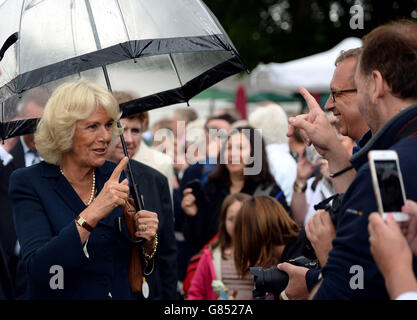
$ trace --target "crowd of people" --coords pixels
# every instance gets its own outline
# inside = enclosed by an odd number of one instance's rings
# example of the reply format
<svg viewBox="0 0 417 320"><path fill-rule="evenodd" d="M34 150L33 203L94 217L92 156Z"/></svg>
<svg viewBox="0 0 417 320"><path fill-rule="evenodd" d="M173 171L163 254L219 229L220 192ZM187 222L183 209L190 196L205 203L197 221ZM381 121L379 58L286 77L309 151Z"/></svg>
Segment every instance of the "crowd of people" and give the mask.
<svg viewBox="0 0 417 320"><path fill-rule="evenodd" d="M173 115L157 122L151 127L148 112L120 119L119 104L137 98L127 91L110 92L87 80L63 84L53 92L38 88L25 93L18 110L19 116L41 118L34 134L6 140L0 147L1 202L0 221L0 299L94 299L207 300L226 299L251 300L256 285L250 267L273 268L288 275L288 284L278 292L271 289L262 299L341 299L345 300L378 299L417 299L416 260L417 250L417 183L413 177L417 162L412 154L417 146L417 81L411 71L417 69L417 22L401 20L377 27L363 38L363 47L342 51L336 61L328 99L323 109L305 87L299 90L308 106L308 113L288 116L281 106L273 102L260 103L244 120L235 108L226 108L204 119L191 107L176 109ZM370 150L396 150L401 164L407 201L401 210L410 216L407 222L397 223L389 213L385 220L378 212L367 155ZM352 286L352 267L362 269L360 285ZM300 255L316 262L312 268L293 263Z"/></svg>

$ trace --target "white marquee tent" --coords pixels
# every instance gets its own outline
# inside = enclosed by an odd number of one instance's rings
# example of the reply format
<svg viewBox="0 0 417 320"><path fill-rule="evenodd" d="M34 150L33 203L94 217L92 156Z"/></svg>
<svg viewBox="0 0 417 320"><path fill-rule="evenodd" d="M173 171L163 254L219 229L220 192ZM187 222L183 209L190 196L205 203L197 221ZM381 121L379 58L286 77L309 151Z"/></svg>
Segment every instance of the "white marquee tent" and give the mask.
<svg viewBox="0 0 417 320"><path fill-rule="evenodd" d="M250 79L251 85L260 91L271 92L275 92L285 94L289 94L298 92L300 85L306 88L311 92L328 92L331 79L335 68L334 63L341 51L359 47L362 45L362 41L358 38L351 37L344 40L330 50L310 56L283 63L278 63L260 64L253 70Z"/></svg>

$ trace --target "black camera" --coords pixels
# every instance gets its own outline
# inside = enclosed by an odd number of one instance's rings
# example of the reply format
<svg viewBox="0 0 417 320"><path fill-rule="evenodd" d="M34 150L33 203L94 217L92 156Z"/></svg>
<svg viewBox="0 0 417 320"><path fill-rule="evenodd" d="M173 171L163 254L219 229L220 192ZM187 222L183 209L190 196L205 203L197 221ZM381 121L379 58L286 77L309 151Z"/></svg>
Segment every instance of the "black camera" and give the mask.
<svg viewBox="0 0 417 320"><path fill-rule="evenodd" d="M335 194L327 198L315 205L314 206L314 210L318 210L322 209L329 212L330 217L336 229L337 225L337 220L339 212L340 207L343 197L344 194Z"/></svg>
<svg viewBox="0 0 417 320"><path fill-rule="evenodd" d="M267 269L260 267L250 267L250 272L254 277L255 288L253 291L253 298L259 298L263 297L268 293L273 293L276 299L281 292L285 289L288 284L289 278L285 272L281 271L276 267L272 267ZM312 260L302 256L292 259L287 261L287 262L297 266L301 266L310 269L315 269L319 267L317 260Z"/></svg>

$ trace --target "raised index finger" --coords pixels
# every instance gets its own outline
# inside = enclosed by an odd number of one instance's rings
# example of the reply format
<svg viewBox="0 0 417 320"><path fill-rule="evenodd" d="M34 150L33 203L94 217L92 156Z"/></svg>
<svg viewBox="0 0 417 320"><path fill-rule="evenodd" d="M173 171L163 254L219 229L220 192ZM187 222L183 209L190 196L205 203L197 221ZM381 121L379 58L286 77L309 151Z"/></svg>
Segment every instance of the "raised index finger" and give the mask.
<svg viewBox="0 0 417 320"><path fill-rule="evenodd" d="M321 108L314 97L310 94L308 90L303 87L300 87L299 91L300 93L303 97L307 104L310 111L316 110L320 110L321 112Z"/></svg>
<svg viewBox="0 0 417 320"><path fill-rule="evenodd" d="M129 160L129 158L125 156L119 163L114 170L109 179L109 181L113 181L118 182L122 171L125 169Z"/></svg>

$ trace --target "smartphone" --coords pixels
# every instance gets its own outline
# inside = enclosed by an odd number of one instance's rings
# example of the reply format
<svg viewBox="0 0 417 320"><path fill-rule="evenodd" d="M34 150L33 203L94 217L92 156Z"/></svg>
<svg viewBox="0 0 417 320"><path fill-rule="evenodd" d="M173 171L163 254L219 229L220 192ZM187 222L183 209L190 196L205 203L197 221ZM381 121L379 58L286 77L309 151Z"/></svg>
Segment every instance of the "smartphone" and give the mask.
<svg viewBox="0 0 417 320"><path fill-rule="evenodd" d="M199 179L194 179L186 184L186 188L191 188L193 194L196 199L195 203L197 207L201 207L206 206L208 202L207 198L203 189L203 187Z"/></svg>
<svg viewBox="0 0 417 320"><path fill-rule="evenodd" d="M379 213L384 217L389 213L391 213L396 221L399 222L407 221L409 217L407 213L401 212L401 208L405 205L406 198L404 188L402 176L400 169L398 155L396 151L388 150L373 150L368 153L369 162L373 185Z"/></svg>

